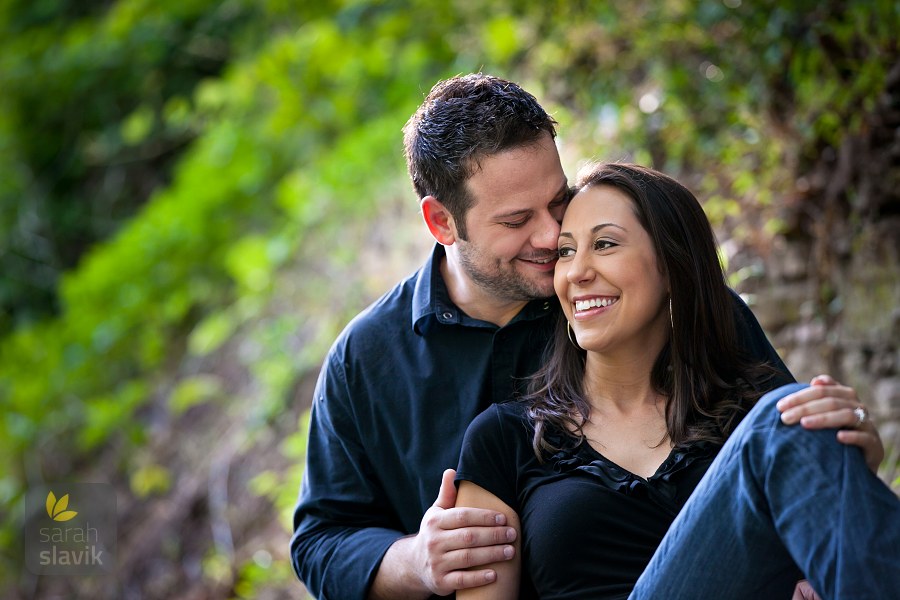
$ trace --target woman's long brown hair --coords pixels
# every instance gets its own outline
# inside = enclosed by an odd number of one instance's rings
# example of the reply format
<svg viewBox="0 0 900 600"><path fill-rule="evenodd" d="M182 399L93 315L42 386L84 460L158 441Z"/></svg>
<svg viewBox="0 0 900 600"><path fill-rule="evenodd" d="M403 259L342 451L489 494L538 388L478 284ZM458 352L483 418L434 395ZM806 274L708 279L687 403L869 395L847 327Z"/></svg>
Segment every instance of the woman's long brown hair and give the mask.
<svg viewBox="0 0 900 600"><path fill-rule="evenodd" d="M728 288L716 250L716 242L710 223L694 195L676 180L649 168L631 164L609 163L596 165L578 179L576 192L589 187L611 186L631 197L636 216L652 239L659 267L671 290L672 326L670 338L658 356L651 372L651 383L656 391L668 398L665 414L669 439L676 447L703 440L721 445L764 390L762 385L776 373L771 367L754 362L741 352L737 338L733 297ZM572 344L567 336L565 316L561 314L544 365L530 380L526 400L529 415L535 426L533 446L538 458L561 449L546 437L552 431L569 434L573 444L583 439L583 425L590 419L590 405L584 393L585 351Z"/></svg>

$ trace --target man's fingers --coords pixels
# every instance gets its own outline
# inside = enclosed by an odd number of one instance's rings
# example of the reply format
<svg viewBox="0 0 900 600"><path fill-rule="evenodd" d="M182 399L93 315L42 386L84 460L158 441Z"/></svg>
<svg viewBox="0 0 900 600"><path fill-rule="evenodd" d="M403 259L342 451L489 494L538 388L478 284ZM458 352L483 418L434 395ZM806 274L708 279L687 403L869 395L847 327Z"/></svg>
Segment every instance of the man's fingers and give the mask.
<svg viewBox="0 0 900 600"><path fill-rule="evenodd" d="M490 546L470 548L463 548L448 552L444 555L441 566L443 570L448 572L476 568L512 559L515 554L515 549L511 544L501 546Z"/></svg>
<svg viewBox="0 0 900 600"><path fill-rule="evenodd" d="M496 572L487 568L486 570L468 571L454 571L446 575L444 579L445 587L451 591L479 587L491 583L496 580Z"/></svg>
<svg viewBox="0 0 900 600"><path fill-rule="evenodd" d="M430 525L446 530L452 530L476 527L490 527L505 526L507 522L506 515L495 510L467 507L459 507L436 512L431 516Z"/></svg>
<svg viewBox="0 0 900 600"><path fill-rule="evenodd" d="M511 559L514 553L513 543L518 535L514 528L505 526L473 527L466 527L446 530L442 534L431 537L428 543L429 554L438 557L434 563L434 568L440 572L446 572L486 565L491 563Z"/></svg>
<svg viewBox="0 0 900 600"><path fill-rule="evenodd" d="M443 529L455 529L465 527L506 525L506 517L501 513L492 510L471 508L455 508L457 496L457 489L454 482L456 474L455 469L448 469L444 471L438 496L433 506L445 510L434 517L437 526Z"/></svg>
<svg viewBox="0 0 900 600"><path fill-rule="evenodd" d="M434 505L440 508L449 509L455 507L457 492L454 481L456 472L452 469L448 469L443 472L441 484L437 498Z"/></svg>
<svg viewBox="0 0 900 600"><path fill-rule="evenodd" d="M492 546L502 544L508 544L514 542L516 538L516 530L511 527L496 527L467 527L454 531L452 537L451 547L467 549L477 547Z"/></svg>
<svg viewBox="0 0 900 600"><path fill-rule="evenodd" d="M820 598L813 589L807 580L800 580L795 588L794 595L792 596L792 600L821 600Z"/></svg>
<svg viewBox="0 0 900 600"><path fill-rule="evenodd" d="M441 595L448 594L455 590L476 587L490 583L496 579L496 572L492 569L479 569L488 565L511 559L515 556L515 550L512 545L492 546L469 548L462 548L446 552L440 555L440 560L433 565L436 586L432 590Z"/></svg>

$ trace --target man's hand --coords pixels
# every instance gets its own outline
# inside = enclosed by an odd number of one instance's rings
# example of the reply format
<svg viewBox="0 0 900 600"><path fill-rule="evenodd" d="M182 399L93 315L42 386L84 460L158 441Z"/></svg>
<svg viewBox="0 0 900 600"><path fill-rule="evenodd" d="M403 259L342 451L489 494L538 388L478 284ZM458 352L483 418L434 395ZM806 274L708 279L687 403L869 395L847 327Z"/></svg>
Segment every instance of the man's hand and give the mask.
<svg viewBox="0 0 900 600"><path fill-rule="evenodd" d="M813 589L807 580L800 580L797 584L791 600L822 600Z"/></svg>
<svg viewBox="0 0 900 600"><path fill-rule="evenodd" d="M789 395L778 402L777 408L781 413L782 422L789 425L799 423L806 429L845 428L838 431L837 438L841 443L858 446L862 449L868 466L875 474L885 454L884 447L876 427L868 417L858 426L859 416L853 411L858 408L864 408L858 399L854 389L841 385L828 375L820 375L811 379L811 387L799 391Z"/></svg>
<svg viewBox="0 0 900 600"><path fill-rule="evenodd" d="M439 494L433 506L424 514L418 534L395 541L386 553L370 591L370 599L424 598L432 594L447 595L457 590L478 587L493 582L496 578L496 571L477 567L511 559L515 555L512 543L516 537L515 529L507 526L506 517L497 511L472 508L455 508L457 492L454 482L455 470L449 469L443 473Z"/></svg>
<svg viewBox="0 0 900 600"><path fill-rule="evenodd" d="M503 514L490 510L470 508L455 508L457 492L454 482L455 471L449 468L443 474L439 495L435 503L424 515L419 532L415 539L416 554L422 565L421 574L424 584L436 595L446 595L456 590L481 586L494 581L496 573L489 569L477 569L477 567L513 558L514 552L512 544L516 536L516 530L506 526L506 518Z"/></svg>

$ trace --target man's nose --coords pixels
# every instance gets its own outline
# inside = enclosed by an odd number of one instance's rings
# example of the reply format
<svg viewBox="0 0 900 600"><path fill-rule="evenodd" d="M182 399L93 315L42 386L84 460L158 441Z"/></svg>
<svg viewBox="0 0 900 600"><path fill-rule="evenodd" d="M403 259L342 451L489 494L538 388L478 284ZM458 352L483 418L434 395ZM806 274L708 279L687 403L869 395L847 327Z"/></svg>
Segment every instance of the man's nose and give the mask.
<svg viewBox="0 0 900 600"><path fill-rule="evenodd" d="M549 211L545 211L536 225L536 228L532 236L531 244L536 248L556 251L558 245L558 241L560 230L560 224L556 219Z"/></svg>

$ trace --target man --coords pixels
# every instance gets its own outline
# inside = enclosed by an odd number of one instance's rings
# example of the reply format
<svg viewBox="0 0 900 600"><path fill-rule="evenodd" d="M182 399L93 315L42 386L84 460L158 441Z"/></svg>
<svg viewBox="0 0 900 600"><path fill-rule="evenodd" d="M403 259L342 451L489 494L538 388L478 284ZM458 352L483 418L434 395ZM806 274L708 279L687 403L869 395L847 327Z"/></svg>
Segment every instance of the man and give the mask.
<svg viewBox="0 0 900 600"><path fill-rule="evenodd" d="M552 291L559 224L568 199L568 186L554 142L556 124L532 96L511 82L477 73L437 83L405 128L406 157L425 223L438 244L425 264L353 320L331 348L317 384L311 418L306 472L295 516L291 550L293 566L311 593L321 599L384 598L426 598L488 583L496 574L484 565L511 558L515 533L496 512L455 507L453 472L443 470L456 465L465 429L473 418L491 403L514 398L523 379L536 370L559 308ZM782 382L793 381L748 309L737 300L747 352L782 369Z"/></svg>

